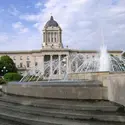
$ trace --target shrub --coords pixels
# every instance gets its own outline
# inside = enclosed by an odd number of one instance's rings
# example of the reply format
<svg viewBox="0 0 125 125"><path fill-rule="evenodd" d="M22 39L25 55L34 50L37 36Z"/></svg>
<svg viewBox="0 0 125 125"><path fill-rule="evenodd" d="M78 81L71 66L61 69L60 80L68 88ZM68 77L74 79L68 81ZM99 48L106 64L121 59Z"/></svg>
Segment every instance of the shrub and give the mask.
<svg viewBox="0 0 125 125"><path fill-rule="evenodd" d="M0 77L0 85L6 84L7 83L4 79Z"/></svg>
<svg viewBox="0 0 125 125"><path fill-rule="evenodd" d="M17 81L21 80L22 76L18 73L7 73L4 75L4 79L7 81Z"/></svg>

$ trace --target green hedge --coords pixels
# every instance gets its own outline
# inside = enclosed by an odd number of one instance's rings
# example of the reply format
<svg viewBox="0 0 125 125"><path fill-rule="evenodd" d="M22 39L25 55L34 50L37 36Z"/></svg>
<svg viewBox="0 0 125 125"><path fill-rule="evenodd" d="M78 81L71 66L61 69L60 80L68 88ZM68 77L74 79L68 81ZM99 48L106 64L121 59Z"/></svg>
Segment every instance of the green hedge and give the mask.
<svg viewBox="0 0 125 125"><path fill-rule="evenodd" d="M2 78L0 78L0 85L6 84L7 82Z"/></svg>
<svg viewBox="0 0 125 125"><path fill-rule="evenodd" d="M18 73L7 73L4 75L4 79L7 81L17 81L21 80L22 76Z"/></svg>

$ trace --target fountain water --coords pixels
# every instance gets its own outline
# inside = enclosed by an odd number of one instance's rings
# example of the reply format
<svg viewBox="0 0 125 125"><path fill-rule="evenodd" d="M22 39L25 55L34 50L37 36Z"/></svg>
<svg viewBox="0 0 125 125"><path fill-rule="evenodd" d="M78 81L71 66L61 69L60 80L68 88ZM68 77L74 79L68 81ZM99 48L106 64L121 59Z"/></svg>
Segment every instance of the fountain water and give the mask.
<svg viewBox="0 0 125 125"><path fill-rule="evenodd" d="M69 60L70 62L68 67L70 68L70 73L74 73L91 72L105 71L116 72L121 71L125 71L125 60L122 56L120 57L115 56L111 55L107 52L107 48L104 44L100 49L100 52L98 53L94 56L88 57L87 55L83 54L73 54L69 55ZM20 82L27 82L34 81L38 81L42 78L49 79L49 81L54 78L54 74L55 75L59 75L59 65L61 70L60 72L64 81L67 80L68 76L66 60L65 63L63 59L61 59L60 63L58 59L54 59L52 63L52 73L53 75L50 75L50 61L45 62L44 65L44 71L39 70L37 69L40 69L40 67L38 68L34 68L31 70L26 74L25 75ZM38 70L38 71L36 73L36 70ZM59 78L58 76L57 78Z"/></svg>
<svg viewBox="0 0 125 125"><path fill-rule="evenodd" d="M99 71L110 71L110 59L109 55L107 51L107 48L104 44L100 49L100 53L99 66Z"/></svg>

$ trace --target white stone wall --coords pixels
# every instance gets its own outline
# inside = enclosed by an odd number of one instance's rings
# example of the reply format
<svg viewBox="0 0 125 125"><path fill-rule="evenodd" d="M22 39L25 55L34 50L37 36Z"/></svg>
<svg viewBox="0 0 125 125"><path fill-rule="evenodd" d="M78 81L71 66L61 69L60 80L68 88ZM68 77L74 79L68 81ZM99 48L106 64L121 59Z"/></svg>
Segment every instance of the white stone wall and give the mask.
<svg viewBox="0 0 125 125"><path fill-rule="evenodd" d="M114 74L110 76L109 75L108 85L107 83L108 87L108 98L109 100L120 104L125 106L125 73L121 73L117 74Z"/></svg>
<svg viewBox="0 0 125 125"><path fill-rule="evenodd" d="M70 50L62 49L57 49L57 51L56 51L52 49L45 49L47 50L42 50L39 52L26 52L24 53L23 51L19 53L20 52L16 52L16 51L12 53L11 51L9 54L9 52L6 54L1 53L0 56L7 55L11 57L15 63L17 68L20 70L21 70L21 72L27 71L31 69L35 68L35 62L37 62L38 63L37 68L43 72L44 70L44 56L47 55L66 55L68 56L73 53L68 51ZM90 52L78 52L82 54L83 54L85 59L90 58L94 58L100 55L98 53ZM27 63L25 62L30 61L30 67L27 67ZM113 55L117 55L119 56L122 54L118 53L114 53ZM68 65L67 69L68 72L70 72L70 68ZM24 64L23 65L23 67L20 67L20 63ZM69 66L70 64L70 60L68 60L68 64ZM29 57L29 60L27 60L27 57Z"/></svg>

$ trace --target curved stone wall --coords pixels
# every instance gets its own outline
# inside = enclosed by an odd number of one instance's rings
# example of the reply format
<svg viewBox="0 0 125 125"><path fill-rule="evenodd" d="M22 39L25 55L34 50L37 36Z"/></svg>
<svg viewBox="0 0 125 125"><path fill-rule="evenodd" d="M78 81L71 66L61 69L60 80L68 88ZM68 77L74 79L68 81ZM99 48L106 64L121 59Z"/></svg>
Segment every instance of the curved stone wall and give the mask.
<svg viewBox="0 0 125 125"><path fill-rule="evenodd" d="M107 100L107 88L99 85L95 85L91 84L87 86L86 84L68 85L64 84L66 85L41 85L33 84L35 85L23 84L25 85L19 84L9 84L2 87L2 91L8 94L12 94L24 96L38 97L43 98L50 98L67 99L102 99Z"/></svg>

